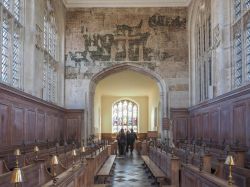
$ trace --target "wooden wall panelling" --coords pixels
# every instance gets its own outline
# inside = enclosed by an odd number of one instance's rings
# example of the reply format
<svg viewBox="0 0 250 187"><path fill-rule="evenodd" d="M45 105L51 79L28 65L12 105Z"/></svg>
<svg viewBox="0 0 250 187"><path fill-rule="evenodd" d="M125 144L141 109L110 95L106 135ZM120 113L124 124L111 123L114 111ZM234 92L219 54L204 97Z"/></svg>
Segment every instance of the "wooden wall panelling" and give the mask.
<svg viewBox="0 0 250 187"><path fill-rule="evenodd" d="M32 110L25 110L25 141L28 143L33 143L35 141L36 137L36 111Z"/></svg>
<svg viewBox="0 0 250 187"><path fill-rule="evenodd" d="M231 129L232 125L231 115L230 106L226 105L226 106L221 107L220 114L220 134L219 139L220 137L220 143L222 144L223 141L226 141L223 143L227 144L230 144L231 142L231 131L232 133Z"/></svg>
<svg viewBox="0 0 250 187"><path fill-rule="evenodd" d="M36 134L36 138L38 141L45 142L45 113L44 113L41 111L37 111L37 119Z"/></svg>
<svg viewBox="0 0 250 187"><path fill-rule="evenodd" d="M83 114L84 110L69 110L55 105L33 96L16 89L0 83L0 144L1 148L0 151L0 155L13 154L13 149L15 149L17 145L21 145L25 141L26 145L34 144L35 140L42 142L46 142L47 137L49 141L53 141L57 138L58 139L65 139L65 136L67 129L72 130L78 133L77 136L80 141L81 127L83 124ZM66 121L67 117L71 117L71 119L77 119L66 126Z"/></svg>
<svg viewBox="0 0 250 187"><path fill-rule="evenodd" d="M188 136L189 130L188 132L189 124L189 114L187 109L185 108L172 108L171 111L171 119L175 120L174 121L173 131L174 141L181 139L183 140L184 139Z"/></svg>
<svg viewBox="0 0 250 187"><path fill-rule="evenodd" d="M250 114L249 116L250 112L250 98L247 103L247 108L246 123L247 125L246 130L247 138L246 136L247 140L247 146L250 147L250 132L249 134L250 130Z"/></svg>
<svg viewBox="0 0 250 187"><path fill-rule="evenodd" d="M203 136L202 135L203 139L203 140L208 141L209 141L209 139L211 135L211 130L209 120L209 113L203 113L202 118L202 124L199 124L204 128L201 128L201 129Z"/></svg>
<svg viewBox="0 0 250 187"><path fill-rule="evenodd" d="M242 145L246 145L246 126L247 126L246 121L246 105L245 103L241 103L239 104L235 104L233 107L233 142L240 141L238 142Z"/></svg>
<svg viewBox="0 0 250 187"><path fill-rule="evenodd" d="M195 126L193 127L195 131L195 139L200 139L202 136L203 132L202 128L203 129L201 117L201 114L197 115L195 117Z"/></svg>
<svg viewBox="0 0 250 187"><path fill-rule="evenodd" d="M215 109L211 111L210 114L210 130L211 128L210 133L209 141L211 137L212 140L214 144L215 143L217 144L219 141L220 123L219 125L219 110L217 109Z"/></svg>
<svg viewBox="0 0 250 187"><path fill-rule="evenodd" d="M12 145L16 145L21 143L19 142L23 142L24 138L24 109L13 105L12 107L12 111L11 115L12 119L11 126L11 134L12 142L11 140Z"/></svg>
<svg viewBox="0 0 250 187"><path fill-rule="evenodd" d="M218 141L219 144L222 145L222 143L227 144L232 144L239 140L241 146L250 148L250 103L250 84L249 84L217 97L210 100L205 101L195 106L189 108L190 116L190 121L193 122L193 115L196 119L194 124L197 125L199 120L196 117L205 113L209 113L210 117L209 125L211 126L211 131L210 131L213 141ZM206 122L205 125L203 120L201 124L205 129L207 124ZM200 134L196 131L196 137Z"/></svg>
<svg viewBox="0 0 250 187"><path fill-rule="evenodd" d="M52 114L48 114L47 112L46 116L45 129L45 134L46 140L53 141L54 141L54 136L53 138L54 133L53 122L53 118Z"/></svg>
<svg viewBox="0 0 250 187"><path fill-rule="evenodd" d="M0 106L0 146L5 146L9 144L10 142L10 140L8 134L10 130L9 119L9 114L8 116L9 110L9 105L4 103L4 102L1 101Z"/></svg>

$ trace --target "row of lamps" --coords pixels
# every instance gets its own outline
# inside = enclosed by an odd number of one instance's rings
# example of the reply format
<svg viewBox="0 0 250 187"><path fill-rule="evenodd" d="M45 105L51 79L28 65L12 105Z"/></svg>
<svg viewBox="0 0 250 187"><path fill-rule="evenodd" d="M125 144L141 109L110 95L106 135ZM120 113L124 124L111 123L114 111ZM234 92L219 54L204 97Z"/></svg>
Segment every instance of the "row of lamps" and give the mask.
<svg viewBox="0 0 250 187"><path fill-rule="evenodd" d="M18 185L19 184L24 182L24 177L22 169L19 166L19 157L21 156L21 152L20 149L16 149L14 152L16 159L15 163L16 165L12 173L11 178L11 183L12 183L17 187ZM59 160L57 155L53 155L51 159L52 173L53 181L53 185L56 185L57 180L57 176L56 169L58 164L59 166ZM86 162L85 156L84 155L86 151L84 146L83 145L80 149L80 158L81 164L85 164ZM75 148L74 147L71 154L73 158L72 168L72 172L76 166L76 161L75 161L77 154L77 152ZM38 146L35 146L33 152L34 150L35 156L35 161L38 161L38 155L39 151L40 151Z"/></svg>

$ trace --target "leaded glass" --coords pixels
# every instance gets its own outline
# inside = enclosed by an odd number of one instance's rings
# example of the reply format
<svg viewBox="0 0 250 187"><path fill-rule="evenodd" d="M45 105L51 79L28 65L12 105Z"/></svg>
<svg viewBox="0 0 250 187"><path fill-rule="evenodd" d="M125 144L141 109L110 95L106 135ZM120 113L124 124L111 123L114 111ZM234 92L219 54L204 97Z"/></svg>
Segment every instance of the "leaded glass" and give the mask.
<svg viewBox="0 0 250 187"><path fill-rule="evenodd" d="M114 133L118 133L122 128L126 131L132 129L132 127L135 132L138 132L138 107L134 102L127 100L123 100L116 102L112 107L112 132Z"/></svg>
<svg viewBox="0 0 250 187"><path fill-rule="evenodd" d="M250 80L250 20L247 24L246 29L246 36L245 34L246 38L246 63L247 69L246 67L247 71L247 79Z"/></svg>
<svg viewBox="0 0 250 187"><path fill-rule="evenodd" d="M2 55L1 72L1 78L3 82L8 82L8 75L9 59L10 35L10 30L9 23L7 19L4 19L2 23Z"/></svg>
<svg viewBox="0 0 250 187"><path fill-rule="evenodd" d="M235 19L239 18L241 15L241 0L234 0L234 7Z"/></svg>
<svg viewBox="0 0 250 187"><path fill-rule="evenodd" d="M241 34L240 32L236 34L234 41L234 48L235 60L234 58L235 64L235 86L240 86L242 83L242 43Z"/></svg>
<svg viewBox="0 0 250 187"><path fill-rule="evenodd" d="M8 9L9 11L10 9L10 0L3 0L3 3L4 7Z"/></svg>
<svg viewBox="0 0 250 187"><path fill-rule="evenodd" d="M48 23L46 19L46 17L44 17L44 49L47 49L48 47Z"/></svg>
<svg viewBox="0 0 250 187"><path fill-rule="evenodd" d="M245 6L248 10L250 7L250 0L245 0Z"/></svg>
<svg viewBox="0 0 250 187"><path fill-rule="evenodd" d="M13 38L13 60L12 69L13 75L12 73L13 79L12 77L13 86L15 87L19 87L20 79L20 44L19 35L16 33L14 33Z"/></svg>
<svg viewBox="0 0 250 187"><path fill-rule="evenodd" d="M47 81L48 87L48 91L47 89L48 93L47 91L48 96L47 94L48 98L48 100L51 101L52 91L52 69L50 64L48 64L48 73L47 71L48 74L47 79L48 83Z"/></svg>
<svg viewBox="0 0 250 187"><path fill-rule="evenodd" d="M21 7L21 3L20 0L14 0L14 16L19 22L20 18L20 14L21 10L20 12Z"/></svg>

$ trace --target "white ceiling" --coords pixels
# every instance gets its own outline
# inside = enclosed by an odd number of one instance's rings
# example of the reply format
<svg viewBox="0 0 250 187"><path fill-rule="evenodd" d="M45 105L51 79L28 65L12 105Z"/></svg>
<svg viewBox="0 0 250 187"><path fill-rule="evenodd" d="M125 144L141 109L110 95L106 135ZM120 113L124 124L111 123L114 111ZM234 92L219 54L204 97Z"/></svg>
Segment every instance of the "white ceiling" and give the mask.
<svg viewBox="0 0 250 187"><path fill-rule="evenodd" d="M94 7L183 7L188 6L191 0L63 0L66 7L69 8L75 8Z"/></svg>
<svg viewBox="0 0 250 187"><path fill-rule="evenodd" d="M100 94L101 95L122 96L150 96L154 91L159 92L159 90L156 81L147 76L144 75L133 71L126 70L121 72L112 74L100 81L97 85L96 89L96 93Z"/></svg>

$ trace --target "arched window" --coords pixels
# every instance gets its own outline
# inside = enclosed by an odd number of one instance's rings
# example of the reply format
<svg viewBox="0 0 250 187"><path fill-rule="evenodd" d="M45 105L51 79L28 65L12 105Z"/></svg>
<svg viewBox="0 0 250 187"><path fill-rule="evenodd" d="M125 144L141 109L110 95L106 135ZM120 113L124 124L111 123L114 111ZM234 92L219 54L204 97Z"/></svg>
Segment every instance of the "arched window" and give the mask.
<svg viewBox="0 0 250 187"><path fill-rule="evenodd" d="M119 132L122 128L126 131L132 129L136 132L138 132L138 106L135 102L128 100L121 100L113 104L112 109L112 132L115 133Z"/></svg>
<svg viewBox="0 0 250 187"><path fill-rule="evenodd" d="M43 98L48 101L56 103L57 97L57 77L56 64L58 63L57 58L57 31L55 15L53 7L52 9L48 8L45 11L44 17L43 40L44 63L43 74ZM47 0L47 6L52 7L51 2Z"/></svg>
<svg viewBox="0 0 250 187"><path fill-rule="evenodd" d="M0 2L0 12L1 18L0 22L1 28L0 37L1 59L0 64L1 62L0 69L0 81L4 83L17 88L21 88L21 81L23 54L22 52L23 44L22 36L23 30L23 0L4 0Z"/></svg>
<svg viewBox="0 0 250 187"><path fill-rule="evenodd" d="M234 0L232 1L233 11L233 18L234 18L232 27L233 29L233 62L233 86L236 88L245 84L245 83L249 83L250 79L250 0Z"/></svg>

